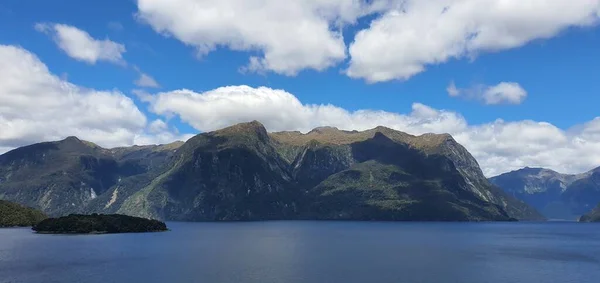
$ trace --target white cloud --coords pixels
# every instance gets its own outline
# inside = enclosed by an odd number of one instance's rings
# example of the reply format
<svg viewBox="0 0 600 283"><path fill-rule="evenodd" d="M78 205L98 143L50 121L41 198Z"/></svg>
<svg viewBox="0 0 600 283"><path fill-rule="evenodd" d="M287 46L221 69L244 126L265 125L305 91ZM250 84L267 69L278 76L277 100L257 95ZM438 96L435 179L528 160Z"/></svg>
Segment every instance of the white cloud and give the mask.
<svg viewBox="0 0 600 283"><path fill-rule="evenodd" d="M138 18L147 23L157 32L173 37L196 48L199 55L204 55L219 47L227 47L233 50L256 52L260 55L250 57L249 65L243 70L252 71L266 70L287 75L294 75L304 69L323 70L336 64L346 58L346 48L339 28L354 21L361 16L388 7L393 0L366 1L362 0L318 0L296 1L266 0L219 0L138 0Z"/></svg>
<svg viewBox="0 0 600 283"><path fill-rule="evenodd" d="M136 80L135 79L134 84L139 87L159 88L160 86L156 80L149 75L144 73L139 72L140 77Z"/></svg>
<svg viewBox="0 0 600 283"><path fill-rule="evenodd" d="M454 82L451 82L446 90L451 97L463 97L467 99L471 99L478 100L488 105L501 104L520 104L527 98L527 92L520 84L513 82L502 82L494 86L476 85L469 88L461 89L457 88Z"/></svg>
<svg viewBox="0 0 600 283"><path fill-rule="evenodd" d="M160 131L150 131L147 127L145 115L139 110L130 98L117 91L102 91L84 88L68 82L49 72L48 68L33 54L19 47L7 45L0 45L0 104L0 153L16 147L43 141L57 140L73 135L107 147L129 145L136 143L155 143L162 140L164 136L172 135L173 140L179 136L166 130ZM151 123L150 128L157 128Z"/></svg>
<svg viewBox="0 0 600 283"><path fill-rule="evenodd" d="M421 134L429 132L440 133L450 133L476 157L488 177L493 175L526 166L541 166L568 173L582 172L596 166L600 166L600 118L566 131L560 129L548 123L531 121L507 122L501 120L479 125L469 125L465 118L454 112L435 109L419 103L413 104L411 113L404 114L373 110L348 111L330 104L313 105L302 103L293 95L285 91L272 89L264 87L254 88L246 86L228 86L201 93L185 90L157 93L150 102L150 110L160 115L177 115L183 121L188 123L200 131L209 131L221 128L232 124L254 120L261 121L270 131L291 130L307 131L317 126L332 126L348 130L365 130L381 125L414 134Z"/></svg>
<svg viewBox="0 0 600 283"><path fill-rule="evenodd" d="M449 95L453 97L459 96L461 92L460 91L456 86L453 80L449 85L446 90Z"/></svg>
<svg viewBox="0 0 600 283"><path fill-rule="evenodd" d="M168 129L168 126L166 122L160 119L155 119L157 120L152 121L149 126L149 131L152 133L159 133Z"/></svg>
<svg viewBox="0 0 600 283"><path fill-rule="evenodd" d="M503 82L495 86L490 87L485 90L483 94L483 98L486 104L521 104L527 96L527 92L517 83L511 82Z"/></svg>
<svg viewBox="0 0 600 283"><path fill-rule="evenodd" d="M362 78L370 82L379 82L397 79L405 80L425 70L428 65L443 63L453 58L473 57L482 52L490 52L519 47L533 40L550 38L570 27L580 27L596 24L600 16L600 0L582 0L572 1L538 0L521 1L517 0L491 0L487 1L475 0L405 0L401 9L392 9L372 22L369 27L357 33L349 49L351 60L346 74L354 78Z"/></svg>
<svg viewBox="0 0 600 283"><path fill-rule="evenodd" d="M151 102L154 100L154 96L146 91L141 89L133 89L131 92L140 100L144 102Z"/></svg>
<svg viewBox="0 0 600 283"><path fill-rule="evenodd" d="M439 112L421 104L414 104L412 114L408 116L381 111L361 110L353 112L331 105L304 105L293 95L282 90L274 90L266 87L254 88L246 86L229 86L202 93L198 93L188 90L180 90L155 94L150 107L151 111L163 115L177 115L184 121L201 131L209 131L225 127L237 123L253 120L258 120L264 123L272 131L287 130L296 130L307 131L319 126L333 126L345 129L363 130L373 128L379 125L392 125L397 128L409 127L415 131L422 133L431 131L438 132L446 128L461 128L465 126L454 113Z"/></svg>
<svg viewBox="0 0 600 283"><path fill-rule="evenodd" d="M126 64L121 55L126 52L125 45L107 39L99 40L92 37L87 32L72 26L63 24L38 23L34 26L36 30L51 35L58 46L69 56L74 59L85 62L90 64L94 64L98 61L106 61L122 65Z"/></svg>
<svg viewBox="0 0 600 283"><path fill-rule="evenodd" d="M180 134L176 128L170 128L168 124L164 120L160 119L156 119L149 124L145 132L136 136L134 140L134 144L165 144L170 143L174 141L186 141L190 138L194 136L193 134Z"/></svg>

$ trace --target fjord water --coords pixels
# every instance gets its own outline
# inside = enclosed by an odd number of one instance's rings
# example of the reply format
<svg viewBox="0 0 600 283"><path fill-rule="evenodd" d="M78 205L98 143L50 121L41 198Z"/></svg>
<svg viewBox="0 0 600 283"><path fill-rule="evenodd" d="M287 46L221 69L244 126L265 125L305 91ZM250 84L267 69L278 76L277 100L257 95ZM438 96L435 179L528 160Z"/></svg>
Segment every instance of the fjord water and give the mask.
<svg viewBox="0 0 600 283"><path fill-rule="evenodd" d="M600 278L600 225L576 223L429 223L354 222L281 222L215 223L167 223L172 231L156 233L100 235L34 235L28 228L0 229L0 282L90 282L213 282L217 283L238 282L244 283L297 282L429 282L433 283L458 282L462 283L529 282L598 282Z"/></svg>

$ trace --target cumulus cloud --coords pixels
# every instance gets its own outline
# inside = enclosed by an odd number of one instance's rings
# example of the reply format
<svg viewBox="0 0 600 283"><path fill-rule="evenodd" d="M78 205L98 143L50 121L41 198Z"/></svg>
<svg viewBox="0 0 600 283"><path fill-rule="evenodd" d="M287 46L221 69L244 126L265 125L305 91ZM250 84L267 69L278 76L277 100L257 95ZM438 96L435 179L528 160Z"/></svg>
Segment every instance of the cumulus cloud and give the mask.
<svg viewBox="0 0 600 283"><path fill-rule="evenodd" d="M298 1L264 0L222 0L218 1L208 0L138 0L138 18L149 25L157 32L173 37L197 49L198 55L204 55L219 47L227 47L233 50L257 52L259 55L251 57L248 66L242 69L249 71L258 71L265 70L287 75L294 75L304 69L323 70L336 64L346 58L346 49L341 32L343 26L354 22L363 15L389 7L394 0L320 0Z"/></svg>
<svg viewBox="0 0 600 283"><path fill-rule="evenodd" d="M522 46L534 40L551 38L570 27L582 27L596 24L600 16L600 0L563 1L545 0L519 1L493 0L318 0L296 1L264 0L137 0L137 18L151 26L156 32L173 37L188 45L195 47L199 56L203 56L219 47L250 52L249 63L240 70L254 72L270 71L286 75L294 75L303 69L323 70L344 61L349 53L350 61L345 71L348 76L374 82L394 80L405 80L425 70L428 65L443 63L453 58L474 57L481 53L498 51ZM372 20L368 27L356 33L349 48L345 45L341 31L361 19Z"/></svg>
<svg viewBox="0 0 600 283"><path fill-rule="evenodd" d="M332 126L348 130L365 130L381 125L413 134L433 133L450 133L472 153L479 162L487 176L493 175L526 166L542 166L569 173L581 172L600 165L600 118L565 131L549 123L532 121L506 122L501 120L479 125L470 125L464 117L452 111L435 109L419 103L413 104L411 112L405 114L374 110L363 110L351 111L329 104L304 104L292 94L285 91L264 87L254 88L247 86L227 86L201 93L188 90L179 90L157 93L150 102L150 110L161 115L177 115L183 121L188 123L200 131L212 131L235 123L257 120L261 121L269 131L296 130L306 132L318 126Z"/></svg>
<svg viewBox="0 0 600 283"><path fill-rule="evenodd" d="M198 93L188 90L179 90L155 94L150 106L151 111L161 115L177 115L184 121L201 131L209 131L225 127L232 124L254 120L259 120L271 131L290 130L308 131L319 126L333 126L345 129L363 130L373 128L379 125L392 125L396 128L409 127L419 133L432 132L440 132L447 128L460 128L465 126L455 113L439 112L425 105L417 103L413 105L413 111L410 116L381 111L369 110L361 110L352 112L333 105L304 105L293 95L283 90L276 90L265 87L255 88L247 86L228 86L202 93Z"/></svg>
<svg viewBox="0 0 600 283"><path fill-rule="evenodd" d="M180 136L164 128L157 128L153 122L148 129L145 115L139 110L130 98L117 91L102 91L81 87L68 82L49 72L48 67L34 55L21 47L0 44L0 106L0 153L16 147L43 141L57 140L73 135L107 147L129 145L136 143L155 143L163 141L163 136L170 135L170 142ZM162 131L149 131L153 129L162 129Z"/></svg>
<svg viewBox="0 0 600 283"><path fill-rule="evenodd" d="M513 82L502 82L494 86L476 85L469 88L461 89L457 88L454 82L451 82L446 90L450 97L462 97L468 99L478 100L488 105L501 104L520 104L527 98L527 92L520 84Z"/></svg>
<svg viewBox="0 0 600 283"><path fill-rule="evenodd" d="M351 60L346 71L347 75L354 78L362 78L369 82L379 82L397 79L405 80L425 70L428 65L443 63L453 58L474 57L479 53L503 50L522 46L534 40L551 38L569 27L589 26L597 23L600 16L600 0L563 1L547 0L515 1L497 0L482 1L478 0L406 0L400 9L390 9L372 22L369 27L357 33L349 49Z"/></svg>
<svg viewBox="0 0 600 283"><path fill-rule="evenodd" d="M70 25L53 23L38 23L33 27L38 31L51 35L56 44L69 56L74 59L90 64L94 64L99 61L106 61L124 66L125 62L122 56L126 51L125 45L106 39L99 40L94 38L87 32Z"/></svg>
<svg viewBox="0 0 600 283"><path fill-rule="evenodd" d="M517 83L511 82L503 82L497 85L489 87L483 92L483 99L486 104L500 104L504 103L511 104L521 104L527 96L527 92Z"/></svg>

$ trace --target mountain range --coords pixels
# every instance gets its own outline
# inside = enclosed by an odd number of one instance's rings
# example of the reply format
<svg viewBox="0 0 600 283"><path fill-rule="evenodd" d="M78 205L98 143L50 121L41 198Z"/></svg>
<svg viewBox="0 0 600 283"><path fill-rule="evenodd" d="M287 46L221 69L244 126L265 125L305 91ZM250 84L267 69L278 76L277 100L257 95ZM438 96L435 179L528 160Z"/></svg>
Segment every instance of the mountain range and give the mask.
<svg viewBox="0 0 600 283"><path fill-rule="evenodd" d="M268 133L261 123L253 121L197 135L187 141L163 145L126 147L107 149L72 136L60 141L35 144L15 149L0 156L0 198L37 208L54 217L74 213L117 213L164 220L201 221L275 220L282 219L356 220L483 221L536 220L544 219L535 209L490 183L485 177L476 161L466 149L447 134L429 134L415 136L383 127L362 131L344 131L329 127L321 127L304 134L300 132L282 132Z"/></svg>
<svg viewBox="0 0 600 283"><path fill-rule="evenodd" d="M548 169L527 167L522 169L510 172L494 177L490 178L490 182L502 188L509 194L524 201L538 210L546 217L550 219L577 220L582 214L587 213L600 203L600 167L582 174L562 174Z"/></svg>

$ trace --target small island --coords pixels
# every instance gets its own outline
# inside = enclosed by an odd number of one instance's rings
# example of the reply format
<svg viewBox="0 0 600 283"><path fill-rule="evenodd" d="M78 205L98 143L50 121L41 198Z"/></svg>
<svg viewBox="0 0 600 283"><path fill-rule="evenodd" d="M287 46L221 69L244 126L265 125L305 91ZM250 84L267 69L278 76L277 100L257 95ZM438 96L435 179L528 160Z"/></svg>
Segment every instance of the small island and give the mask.
<svg viewBox="0 0 600 283"><path fill-rule="evenodd" d="M47 216L42 212L38 210L31 208L15 203L3 200L0 200L0 227L23 227L32 226L47 218Z"/></svg>
<svg viewBox="0 0 600 283"><path fill-rule="evenodd" d="M89 215L71 214L72 215L56 218L50 218L42 221L31 228L38 233L49 234L94 234L117 233L131 233L154 232L167 231L166 223L156 220L117 214L93 214Z"/></svg>

